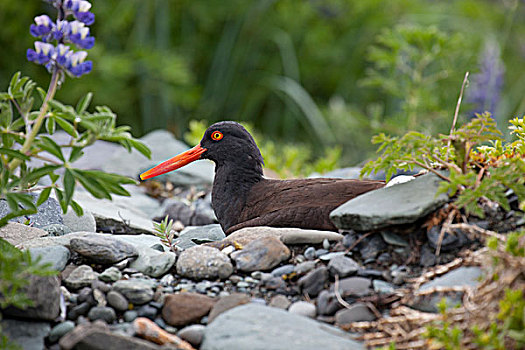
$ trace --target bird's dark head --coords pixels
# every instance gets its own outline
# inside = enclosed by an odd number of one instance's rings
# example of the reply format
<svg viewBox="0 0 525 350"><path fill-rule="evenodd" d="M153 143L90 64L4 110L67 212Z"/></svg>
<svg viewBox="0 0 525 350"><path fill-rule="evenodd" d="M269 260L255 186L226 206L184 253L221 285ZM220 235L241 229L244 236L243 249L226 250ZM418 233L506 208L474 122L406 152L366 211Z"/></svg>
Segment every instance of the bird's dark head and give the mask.
<svg viewBox="0 0 525 350"><path fill-rule="evenodd" d="M252 170L256 173L262 175L263 158L253 138L250 134L241 124L231 121L223 121L211 125L206 131L199 145L166 161L147 171L140 175L140 179L143 180L154 177L179 168L192 162L199 159L209 159L215 162L217 167L228 166L232 168L242 168Z"/></svg>

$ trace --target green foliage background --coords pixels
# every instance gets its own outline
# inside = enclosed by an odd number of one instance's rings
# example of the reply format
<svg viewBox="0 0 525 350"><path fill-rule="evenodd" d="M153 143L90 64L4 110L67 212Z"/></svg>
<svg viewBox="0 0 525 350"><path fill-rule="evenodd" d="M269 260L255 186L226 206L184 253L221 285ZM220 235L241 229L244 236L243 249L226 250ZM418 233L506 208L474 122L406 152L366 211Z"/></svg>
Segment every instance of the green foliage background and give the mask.
<svg viewBox="0 0 525 350"><path fill-rule="evenodd" d="M398 134L410 128L425 132L447 132L465 71L477 72L487 41L498 43L506 69L501 100L494 114L504 128L507 119L525 113L525 2L516 0L470 0L444 1L416 0L318 0L246 1L92 0L96 21L92 29L96 44L89 57L94 61L94 71L81 80L70 81L57 93L57 99L73 104L87 91L95 92L94 105L109 105L119 116L119 123L131 125L135 137L155 128L169 128L181 139L191 120L230 120L247 121L269 140L307 143L320 156L326 146L343 146L343 164L355 163L365 158L373 148L369 141L372 135L381 131ZM19 70L35 79L39 85L47 86L49 76L42 67L25 61L25 51L34 44L28 29L35 15L51 11L47 4L39 0L20 1L0 0L0 48L0 87L6 87L12 74ZM464 104L461 111L467 112L469 107Z"/></svg>

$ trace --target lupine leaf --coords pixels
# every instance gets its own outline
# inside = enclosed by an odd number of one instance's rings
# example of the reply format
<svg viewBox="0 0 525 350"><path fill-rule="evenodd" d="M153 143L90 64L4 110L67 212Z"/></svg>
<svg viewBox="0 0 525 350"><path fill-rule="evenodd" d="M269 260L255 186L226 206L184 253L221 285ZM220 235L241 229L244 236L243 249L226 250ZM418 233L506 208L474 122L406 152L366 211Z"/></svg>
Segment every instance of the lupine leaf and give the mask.
<svg viewBox="0 0 525 350"><path fill-rule="evenodd" d="M82 216L84 213L82 208L76 201L72 200L70 203L70 205L74 211L77 216Z"/></svg>
<svg viewBox="0 0 525 350"><path fill-rule="evenodd" d="M79 101L76 107L76 110L78 114L85 112L91 102L93 95L91 92L89 92Z"/></svg>
<svg viewBox="0 0 525 350"><path fill-rule="evenodd" d="M78 133L76 129L75 129L73 125L64 119L58 116L54 116L54 118L53 118L60 126L63 130L73 137L76 138L78 137Z"/></svg>
<svg viewBox="0 0 525 350"><path fill-rule="evenodd" d="M39 196L37 201L36 206L39 206L45 202L49 197L52 189L51 187L46 187L48 188L43 189Z"/></svg>
<svg viewBox="0 0 525 350"><path fill-rule="evenodd" d="M69 204L71 201L74 192L75 186L75 179L73 175L71 170L66 168L65 171L64 175L63 180L65 195L65 207L69 206Z"/></svg>
<svg viewBox="0 0 525 350"><path fill-rule="evenodd" d="M45 166L32 170L31 172L26 175L25 180L29 183L36 181L42 177L51 173L61 167L58 165L45 165Z"/></svg>
<svg viewBox="0 0 525 350"><path fill-rule="evenodd" d="M50 117L47 117L45 121L45 126L47 133L51 135L55 133L56 127L55 121L54 118Z"/></svg>
<svg viewBox="0 0 525 350"><path fill-rule="evenodd" d="M0 154L5 154L11 157L20 159L25 161L29 161L30 159L31 158L24 154L19 151L11 149L4 148L0 148Z"/></svg>
<svg viewBox="0 0 525 350"><path fill-rule="evenodd" d="M82 152L82 148L80 147L72 147L72 150L69 158L69 162L72 163L79 159L84 153Z"/></svg>
<svg viewBox="0 0 525 350"><path fill-rule="evenodd" d="M61 160L65 162L65 159L61 149L55 141L50 138L46 136L42 136L39 141L39 146L44 150L50 153Z"/></svg>
<svg viewBox="0 0 525 350"><path fill-rule="evenodd" d="M76 168L73 174L74 174L75 178L82 184L82 186L96 198L100 198L100 199L104 198L111 199L111 196L107 190L93 177L88 175L87 173L85 177L84 171L77 170Z"/></svg>

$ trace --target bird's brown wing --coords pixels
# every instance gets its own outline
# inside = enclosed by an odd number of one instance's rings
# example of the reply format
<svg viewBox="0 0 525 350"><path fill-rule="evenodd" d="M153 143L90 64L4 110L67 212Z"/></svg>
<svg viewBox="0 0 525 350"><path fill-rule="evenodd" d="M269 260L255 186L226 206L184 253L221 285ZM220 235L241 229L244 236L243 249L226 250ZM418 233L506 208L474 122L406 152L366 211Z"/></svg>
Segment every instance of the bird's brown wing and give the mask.
<svg viewBox="0 0 525 350"><path fill-rule="evenodd" d="M274 180L264 179L252 188L242 211L239 216L239 223L229 228L227 234L244 227L257 226L292 227L331 230L336 229L329 218L329 213L338 206L361 194L385 186L383 181L369 181L334 179L308 179L286 180Z"/></svg>

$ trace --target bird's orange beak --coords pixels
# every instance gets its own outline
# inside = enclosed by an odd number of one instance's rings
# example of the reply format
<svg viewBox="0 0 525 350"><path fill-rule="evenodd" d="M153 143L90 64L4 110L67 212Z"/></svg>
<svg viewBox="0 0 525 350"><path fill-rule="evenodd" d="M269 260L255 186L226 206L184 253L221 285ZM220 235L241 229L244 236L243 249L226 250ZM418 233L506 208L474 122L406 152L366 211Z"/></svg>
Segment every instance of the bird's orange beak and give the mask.
<svg viewBox="0 0 525 350"><path fill-rule="evenodd" d="M196 160L200 159L201 155L208 149L201 147L199 143L198 145L158 165L143 173L139 176L141 180L145 180L180 168Z"/></svg>

